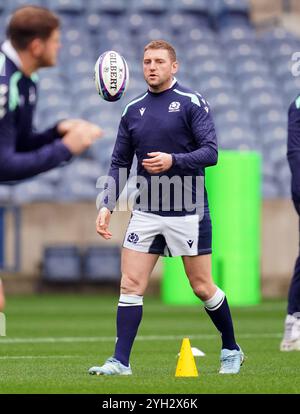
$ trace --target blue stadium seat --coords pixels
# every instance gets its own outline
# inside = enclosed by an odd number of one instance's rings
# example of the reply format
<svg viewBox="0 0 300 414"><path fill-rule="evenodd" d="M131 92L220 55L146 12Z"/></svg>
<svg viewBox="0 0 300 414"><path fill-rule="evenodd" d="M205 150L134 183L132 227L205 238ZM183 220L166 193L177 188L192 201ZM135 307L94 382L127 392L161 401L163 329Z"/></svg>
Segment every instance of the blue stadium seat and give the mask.
<svg viewBox="0 0 300 414"><path fill-rule="evenodd" d="M98 141L93 145L91 149L92 151L93 157L101 166L102 170L106 173L107 173L110 165L110 160L113 150L115 142L115 137L110 139L107 136L103 139ZM115 135L116 137L116 132Z"/></svg>
<svg viewBox="0 0 300 414"><path fill-rule="evenodd" d="M277 89L277 84L269 78L265 76L260 75L256 75L251 78L246 82L237 82L237 86L240 93L244 94L253 93L253 91L276 93Z"/></svg>
<svg viewBox="0 0 300 414"><path fill-rule="evenodd" d="M215 34L209 26L209 22L205 20L206 21L199 21L199 17L195 14L191 14L175 12L170 11L164 20L166 27L171 32L177 36L184 34L189 31L195 29L202 29L203 33L203 40L205 35L206 36L205 40L215 40Z"/></svg>
<svg viewBox="0 0 300 414"><path fill-rule="evenodd" d="M48 72L40 76L39 85L39 96L43 95L44 91L48 96L49 92L55 92L59 93L64 94L65 88L65 86L62 79L59 74L53 74L49 72Z"/></svg>
<svg viewBox="0 0 300 414"><path fill-rule="evenodd" d="M95 11L101 13L110 13L121 14L126 12L128 1L126 0L89 0L88 5L90 11Z"/></svg>
<svg viewBox="0 0 300 414"><path fill-rule="evenodd" d="M291 59L292 54L297 51L297 46L293 41L292 45L291 42L283 41L279 43L274 48L270 49L266 49L266 51L268 55L272 60L276 62L277 59Z"/></svg>
<svg viewBox="0 0 300 414"><path fill-rule="evenodd" d="M94 185L101 174L103 174L103 170L100 164L95 161L79 158L77 159L66 167L64 167L63 178L62 176L62 181L68 181L68 182L72 181L77 182L77 181L90 183Z"/></svg>
<svg viewBox="0 0 300 414"><path fill-rule="evenodd" d="M142 51L145 45L150 42L154 39L163 39L171 43L172 45L172 35L163 28L154 27L148 30L143 31L135 40L135 43L140 51L141 54L143 52Z"/></svg>
<svg viewBox="0 0 300 414"><path fill-rule="evenodd" d="M216 115L219 113L223 113L228 111L228 109L236 110L240 110L241 106L242 108L242 103L238 95L233 95L226 92L222 92L218 91L216 92L208 91L210 92L205 95L205 98L209 103L211 109L214 115Z"/></svg>
<svg viewBox="0 0 300 414"><path fill-rule="evenodd" d="M229 41L236 42L236 43L244 41L253 42L256 40L255 32L251 26L247 26L238 24L232 24L232 25L220 29L219 35L221 43L228 43Z"/></svg>
<svg viewBox="0 0 300 414"><path fill-rule="evenodd" d="M244 125L231 126L225 127L224 125L220 128L221 129L217 128L217 133L219 144L222 149L248 150L254 149L256 140L255 135L251 128L248 128Z"/></svg>
<svg viewBox="0 0 300 414"><path fill-rule="evenodd" d="M87 11L87 12L84 17L85 21L85 24L89 33L99 33L105 24L107 24L107 20L105 16L101 15L97 12L91 11Z"/></svg>
<svg viewBox="0 0 300 414"><path fill-rule="evenodd" d="M285 161L286 159L286 140L283 145L283 143L279 141L275 141L274 140L273 145L263 146L263 151L264 157L268 159L268 162L271 162L274 166L275 172L276 170L278 165Z"/></svg>
<svg viewBox="0 0 300 414"><path fill-rule="evenodd" d="M285 154L286 152L287 133L287 129L284 124L280 123L279 125L274 124L274 126L270 125L268 129L264 127L261 131L261 140L263 145L263 149L267 152L268 152L274 148L281 148L285 147Z"/></svg>
<svg viewBox="0 0 300 414"><path fill-rule="evenodd" d="M197 42L196 40L195 45L190 44L189 48L185 47L185 60L186 58L191 62L207 60L216 57L221 57L221 51L218 46L218 44L213 41L205 41L200 40L202 41Z"/></svg>
<svg viewBox="0 0 300 414"><path fill-rule="evenodd" d="M28 0L13 0L7 1L1 0L0 3L0 10L3 10L10 13L14 11L16 9L20 7L22 7L29 4L31 5L38 6L44 6L44 0L33 0L29 2Z"/></svg>
<svg viewBox="0 0 300 414"><path fill-rule="evenodd" d="M231 14L238 13L244 14L248 16L250 9L250 5L249 0L213 0L214 4L215 3L214 7L217 14L220 14L224 12L231 13Z"/></svg>
<svg viewBox="0 0 300 414"><path fill-rule="evenodd" d="M220 30L225 29L229 27L236 27L236 26L248 28L249 26L249 18L248 16L243 14L238 14L226 13L222 15L215 19L215 26Z"/></svg>
<svg viewBox="0 0 300 414"><path fill-rule="evenodd" d="M34 202L40 202L44 201L51 202L55 199L55 187L51 184L44 181L40 181L37 177L36 179L26 181L22 183L15 185L12 190L12 197L13 201L17 204L24 204Z"/></svg>
<svg viewBox="0 0 300 414"><path fill-rule="evenodd" d="M285 198L291 198L291 173L287 160L285 160L281 163L280 163L276 171L276 175L279 186L279 193L280 197Z"/></svg>
<svg viewBox="0 0 300 414"><path fill-rule="evenodd" d="M210 30L206 31L207 30L200 25L197 27L192 28L188 28L183 32L181 34L180 39L178 43L184 45L185 49L197 48L198 47L207 45L211 45L215 48L219 49L219 46L216 40L212 35L211 37L211 32Z"/></svg>
<svg viewBox="0 0 300 414"><path fill-rule="evenodd" d="M58 246L48 246L44 248L43 257L43 280L51 282L79 282L82 276L81 261L81 257L79 248L75 246Z"/></svg>
<svg viewBox="0 0 300 414"><path fill-rule="evenodd" d="M290 58L282 57L284 58L280 58L276 59L276 61L271 63L272 67L272 71L275 76L278 80L281 84L281 82L291 78L293 63L291 59Z"/></svg>
<svg viewBox="0 0 300 414"><path fill-rule="evenodd" d="M233 95L234 93L234 86L229 77L217 75L213 75L209 76L205 76L200 78L199 80L199 84L201 88L201 92L210 94L211 93L215 93L216 91L221 92L225 92Z"/></svg>
<svg viewBox="0 0 300 414"><path fill-rule="evenodd" d="M209 59L197 61L196 58L193 62L193 64L191 70L191 74L195 79L215 75L221 75L219 76L225 75L225 76L229 74L229 70L227 64L226 66L226 62L222 61L222 59L214 58L209 58Z"/></svg>
<svg viewBox="0 0 300 414"><path fill-rule="evenodd" d="M280 124L286 126L287 118L287 112L285 111L281 111L272 107L257 115L257 125L261 128L263 128L273 126L273 127Z"/></svg>
<svg viewBox="0 0 300 414"><path fill-rule="evenodd" d="M85 280L89 281L100 282L119 281L121 276L120 272L121 260L120 250L119 246L91 246L86 249L84 254L83 261L83 272Z"/></svg>
<svg viewBox="0 0 300 414"><path fill-rule="evenodd" d="M56 195L57 199L65 202L84 201L95 201L98 194L96 187L96 182L94 183L90 181L83 179L64 179L64 181L60 183L56 190Z"/></svg>
<svg viewBox="0 0 300 414"><path fill-rule="evenodd" d="M232 41L230 41L230 42L226 47L226 55L230 60L234 59L237 60L240 58L245 58L264 59L264 55L261 49L256 46L255 43L242 41L234 45Z"/></svg>
<svg viewBox="0 0 300 414"><path fill-rule="evenodd" d="M76 61L81 60L89 60L93 59L93 51L92 51L90 46L77 43L72 43L74 44L67 44L63 46L63 53L60 54L60 62L62 62L64 67L67 65L73 65Z"/></svg>
<svg viewBox="0 0 300 414"><path fill-rule="evenodd" d="M263 181L262 188L262 195L264 199L274 199L279 197L279 189L275 179L270 179L272 180L267 179Z"/></svg>
<svg viewBox="0 0 300 414"><path fill-rule="evenodd" d="M129 31L134 35L138 34L142 34L145 30L149 30L156 27L164 27L163 22L160 17L161 16L144 15L140 13L134 12L128 16L127 24L128 26ZM133 37L132 40L135 40L135 37Z"/></svg>
<svg viewBox="0 0 300 414"><path fill-rule="evenodd" d="M84 9L84 4L82 0L47 0L47 5L49 8L59 12L64 12L79 13L83 11Z"/></svg>
<svg viewBox="0 0 300 414"><path fill-rule="evenodd" d="M249 25L249 10L250 8L248 0L214 0L215 4L214 9L215 20L217 27L222 28L238 24L241 25Z"/></svg>
<svg viewBox="0 0 300 414"><path fill-rule="evenodd" d="M296 38L294 34L288 31L282 27L276 27L262 34L259 38L262 44L264 44L269 50L272 48L277 46L277 45L283 41L289 41L294 42Z"/></svg>
<svg viewBox="0 0 300 414"><path fill-rule="evenodd" d="M54 185L58 184L62 178L64 169L57 167L59 168L56 168L47 172L43 173L39 175L39 182L43 182L43 181L51 184Z"/></svg>
<svg viewBox="0 0 300 414"><path fill-rule="evenodd" d="M223 125L229 127L229 126L242 125L247 126L247 128L251 128L251 119L247 112L239 111L232 109L228 109L228 110L222 113L216 114L215 119L215 123L218 124L221 129Z"/></svg>
<svg viewBox="0 0 300 414"><path fill-rule="evenodd" d="M84 78L88 78L89 79L93 77L94 68L95 62L94 60L83 60L85 61L81 61L75 62L75 64L71 66L68 66L68 71L67 75L70 80L75 83L76 83Z"/></svg>
<svg viewBox="0 0 300 414"><path fill-rule="evenodd" d="M246 77L250 75L252 76L257 74L266 75L270 73L270 68L266 65L268 64L262 64L261 62L257 62L256 60L252 58L248 58L248 59L241 61L243 62L238 62L234 69L234 72L235 76L240 77L238 78Z"/></svg>
<svg viewBox="0 0 300 414"><path fill-rule="evenodd" d="M173 0L173 7L176 12L199 14L206 16L208 19L209 15L209 1L207 0Z"/></svg>
<svg viewBox="0 0 300 414"><path fill-rule="evenodd" d="M283 103L281 97L276 93L261 91L263 92L254 91L247 93L247 99L244 101L250 111L252 112L253 116L256 116L262 112L272 108L274 109L283 110Z"/></svg>
<svg viewBox="0 0 300 414"><path fill-rule="evenodd" d="M164 13L167 11L168 3L164 1L158 0L131 0L131 2L130 6L133 11L140 13L146 13L159 14Z"/></svg>
<svg viewBox="0 0 300 414"><path fill-rule="evenodd" d="M283 92L285 95L285 101L288 102L288 105L299 95L300 91L300 76L294 77L290 76L289 79L285 80L282 86Z"/></svg>
<svg viewBox="0 0 300 414"><path fill-rule="evenodd" d="M4 0L0 0L0 12L2 13L6 8L6 3L8 3ZM14 1L10 2L13 3L13 2Z"/></svg>
<svg viewBox="0 0 300 414"><path fill-rule="evenodd" d="M11 201L12 194L12 190L11 187L2 185L0 185L0 203L4 203L5 204Z"/></svg>

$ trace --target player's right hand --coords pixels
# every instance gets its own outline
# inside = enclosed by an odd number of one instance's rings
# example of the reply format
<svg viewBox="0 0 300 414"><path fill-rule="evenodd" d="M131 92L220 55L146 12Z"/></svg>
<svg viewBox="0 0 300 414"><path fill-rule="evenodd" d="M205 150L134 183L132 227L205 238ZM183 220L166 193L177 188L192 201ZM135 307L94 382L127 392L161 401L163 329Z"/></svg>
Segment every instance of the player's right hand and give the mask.
<svg viewBox="0 0 300 414"><path fill-rule="evenodd" d="M106 207L102 207L100 210L96 220L96 230L98 234L106 240L111 239L112 235L112 233L108 230L111 214L110 210Z"/></svg>
<svg viewBox="0 0 300 414"><path fill-rule="evenodd" d="M80 122L72 127L70 131L66 133L62 139L63 144L66 146L73 155L78 155L85 151L99 138L103 135L102 130L96 125L91 123L85 122Z"/></svg>

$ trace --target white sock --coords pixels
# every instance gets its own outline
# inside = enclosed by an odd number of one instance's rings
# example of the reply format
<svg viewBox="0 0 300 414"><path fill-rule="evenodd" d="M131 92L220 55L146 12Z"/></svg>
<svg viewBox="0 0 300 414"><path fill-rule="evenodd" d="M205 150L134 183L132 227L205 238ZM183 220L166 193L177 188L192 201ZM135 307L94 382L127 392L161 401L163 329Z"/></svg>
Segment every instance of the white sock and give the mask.
<svg viewBox="0 0 300 414"><path fill-rule="evenodd" d="M213 311L218 309L222 304L224 300L225 296L225 294L221 289L217 287L217 289L215 293L211 298L206 301L203 302L206 309L210 310L208 311Z"/></svg>
<svg viewBox="0 0 300 414"><path fill-rule="evenodd" d="M133 306L142 306L143 304L143 296L132 294L121 294L119 300L118 306L124 307Z"/></svg>

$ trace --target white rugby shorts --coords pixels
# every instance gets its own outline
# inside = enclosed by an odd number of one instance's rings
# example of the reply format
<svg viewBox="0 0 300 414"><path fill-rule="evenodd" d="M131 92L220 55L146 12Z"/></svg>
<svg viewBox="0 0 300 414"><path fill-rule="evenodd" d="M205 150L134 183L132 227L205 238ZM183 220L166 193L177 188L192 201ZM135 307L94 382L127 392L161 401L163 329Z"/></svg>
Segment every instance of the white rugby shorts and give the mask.
<svg viewBox="0 0 300 414"><path fill-rule="evenodd" d="M158 254L164 256L194 256L207 254L211 254L211 238L212 233L211 222L209 212L205 213L200 222L199 215L173 216L161 216L156 214L134 210L130 219L126 233L124 238L123 247L137 251L147 253Z"/></svg>

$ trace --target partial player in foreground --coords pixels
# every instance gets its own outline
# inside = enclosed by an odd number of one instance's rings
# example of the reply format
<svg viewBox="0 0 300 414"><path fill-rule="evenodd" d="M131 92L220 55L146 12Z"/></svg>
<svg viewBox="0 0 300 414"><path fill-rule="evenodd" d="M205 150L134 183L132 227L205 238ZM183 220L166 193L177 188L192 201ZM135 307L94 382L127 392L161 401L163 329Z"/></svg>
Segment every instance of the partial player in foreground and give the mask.
<svg viewBox="0 0 300 414"><path fill-rule="evenodd" d="M113 183L119 183L122 168L128 178L134 155L138 158L137 174L143 181L125 237L122 252L122 269L121 289L117 315L117 339L113 357L109 358L103 365L90 368L89 373L99 375L132 375L129 358L142 316L144 294L152 271L160 255L181 256L191 285L195 293L203 302L207 313L221 335L222 342L220 374L238 374L244 358L243 352L236 342L230 311L224 292L213 283L211 271L211 223L207 196L203 181L205 167L217 164L218 153L216 134L209 107L201 95L179 85L174 77L178 67L175 50L169 43L160 40L150 42L144 49L143 67L144 77L148 85L148 91L128 104L123 113L112 157L107 186L96 222L97 232L105 239L110 239L112 235L109 229L111 213L126 181L117 186L117 195L113 197ZM153 186L154 179L161 177L178 180L174 187L172 186L169 208L165 208L165 194L159 191L156 193ZM201 187L203 199L191 210L177 195L189 190L194 200ZM139 200L149 200L146 204L137 206ZM189 188L184 181L187 177L191 179ZM202 186L196 178L202 177Z"/></svg>
<svg viewBox="0 0 300 414"><path fill-rule="evenodd" d="M4 309L5 303L5 299L3 287L2 281L0 278L0 311L1 313Z"/></svg>
<svg viewBox="0 0 300 414"><path fill-rule="evenodd" d="M296 350L300 351L300 252L295 264L294 272L289 289L287 315L285 321L284 336L279 347L281 351L291 351ZM292 175L292 197L294 205L299 217L300 215L300 95L290 106L288 114L288 151L287 155Z"/></svg>
<svg viewBox="0 0 300 414"><path fill-rule="evenodd" d="M79 155L90 147L92 143L102 135L102 131L97 125L78 119L63 120L44 132L38 133L33 128L33 116L36 104L37 89L36 78L36 71L41 68L55 66L60 45L60 24L57 16L45 8L32 6L25 6L15 11L11 18L7 28L7 40L1 45L0 60L1 67L0 80L0 183L11 183L31 177L56 167L69 160L75 155ZM2 285L0 285L0 308L4 306L4 297Z"/></svg>

